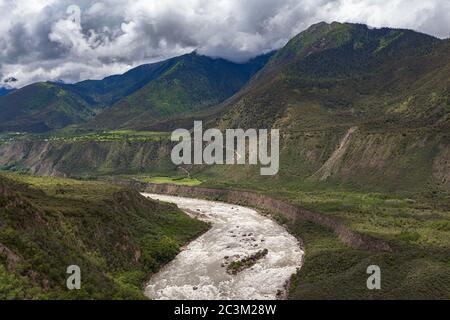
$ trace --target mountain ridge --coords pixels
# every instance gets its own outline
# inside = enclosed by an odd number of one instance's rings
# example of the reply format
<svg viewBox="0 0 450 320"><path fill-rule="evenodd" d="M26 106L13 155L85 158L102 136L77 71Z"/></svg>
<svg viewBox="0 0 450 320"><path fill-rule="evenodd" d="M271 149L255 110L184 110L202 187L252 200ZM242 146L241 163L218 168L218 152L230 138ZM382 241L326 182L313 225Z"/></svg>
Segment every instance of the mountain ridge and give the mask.
<svg viewBox="0 0 450 320"><path fill-rule="evenodd" d="M45 82L35 83L16 90L10 94L0 96L0 131L7 131L44 132L63 128L69 125L86 122L102 111L116 104L121 100L127 98L132 101L133 95L139 93L139 97L143 102L142 112L148 111L154 105L161 111L168 108L161 104L172 105L172 101L180 108L188 111L192 108L208 107L227 98L241 88L257 70L262 67L268 55L261 56L248 63L238 64L222 59L207 57L192 53L151 64L147 64L136 67L123 74L110 76L100 80L88 80L73 84L69 84L54 82ZM193 97L195 88L185 89L179 86L174 86L170 96L164 96L166 90L164 76L180 64L184 65L188 74L182 75L183 70L178 72L178 76L198 78L202 89L197 93L198 97ZM148 94L153 103L151 107L146 104ZM149 89L143 90L152 83ZM105 127L101 124L94 127ZM110 120L110 115L104 118ZM120 113L113 116L118 118ZM172 113L179 112L173 109ZM154 111L150 118L154 117Z"/></svg>
<svg viewBox="0 0 450 320"><path fill-rule="evenodd" d="M250 60L246 63L238 64L219 58L211 58L193 53L179 57L174 65L157 79L148 83L139 90L119 101L109 109L100 114L82 128L95 129L133 129L144 130L156 122L165 121L169 118L185 113L189 114L201 111L218 104L230 97L245 85L248 81L267 61L273 53L262 55Z"/></svg>
<svg viewBox="0 0 450 320"><path fill-rule="evenodd" d="M278 128L281 133L281 151L279 179L348 184L381 190L415 189L431 185L446 189L450 188L449 164L450 144L447 133L450 127L450 42L408 30L398 29L371 29L364 25L335 23L316 25L293 38L286 46L270 56L267 63L236 93L219 104L195 112L174 108L176 114L156 113L157 109L137 108L131 112L127 106L120 106L111 113L105 111L92 121L77 128L88 131L117 129L155 131L169 131L179 128L191 128L194 120L204 120L205 127L232 128ZM78 176L102 174L150 172L160 170L171 171L174 167L168 156L169 145L161 140L141 142L132 140L125 147L122 141L104 142L94 137L82 144L68 137L65 143L24 141L6 144L0 148L3 160L0 164L7 168L26 168L37 174L70 175L70 167ZM259 181L250 166L233 167L230 171L215 166L197 169L216 176L236 181L243 177ZM178 88L172 75L186 67L182 65L169 69L156 83L169 83L168 88ZM150 158L157 160L157 165L142 155L143 149L155 152ZM344 139L346 148L337 149ZM357 128L345 139L350 128ZM105 160L108 166L100 165ZM119 117L112 116L118 111Z"/></svg>
<svg viewBox="0 0 450 320"><path fill-rule="evenodd" d="M403 29L370 29L365 25L333 23L315 25L296 36L283 48L278 51L267 64L249 83L243 95L239 92L238 99L231 97L229 107L233 108L233 104L237 105L244 100L252 101L250 90L254 91L255 100L261 100L269 92L285 93L275 104L270 101L264 103L270 108L280 104L280 100L299 99L303 95L308 100L320 100L320 95L329 96L336 87L348 86L347 91L356 91L356 94L351 92L336 92L327 103L327 113L333 104L341 105L345 108L351 107L352 102L347 100L363 99L371 94L397 95L407 86L413 85L416 79L427 76L427 72L440 72L440 68L448 68L446 42L430 36ZM244 119L237 114L238 123L227 123L228 126L241 126ZM265 113L250 112L260 117ZM427 64L423 65L419 64L424 58ZM379 115L367 113L373 118ZM310 92L315 86L317 93ZM401 68L395 65L403 62ZM253 118L249 123L256 123ZM444 91L445 82L441 87ZM398 74L393 73L397 70Z"/></svg>

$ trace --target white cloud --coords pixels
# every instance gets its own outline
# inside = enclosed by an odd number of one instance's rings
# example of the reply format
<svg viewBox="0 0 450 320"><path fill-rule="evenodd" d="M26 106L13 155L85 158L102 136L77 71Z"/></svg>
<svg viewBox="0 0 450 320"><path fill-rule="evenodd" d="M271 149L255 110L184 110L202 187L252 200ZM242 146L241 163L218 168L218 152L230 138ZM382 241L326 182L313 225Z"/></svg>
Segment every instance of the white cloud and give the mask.
<svg viewBox="0 0 450 320"><path fill-rule="evenodd" d="M0 78L14 77L18 79L17 86L22 86L35 81L48 80L61 80L72 82L90 78L98 78L118 72L123 72L134 66L167 58L189 52L196 49L203 54L238 61L242 61L259 54L281 47L293 36L314 23L321 21L360 22L376 27L399 27L413 29L441 37L450 37L450 2L446 0L275 0L127 0L0 0Z"/></svg>

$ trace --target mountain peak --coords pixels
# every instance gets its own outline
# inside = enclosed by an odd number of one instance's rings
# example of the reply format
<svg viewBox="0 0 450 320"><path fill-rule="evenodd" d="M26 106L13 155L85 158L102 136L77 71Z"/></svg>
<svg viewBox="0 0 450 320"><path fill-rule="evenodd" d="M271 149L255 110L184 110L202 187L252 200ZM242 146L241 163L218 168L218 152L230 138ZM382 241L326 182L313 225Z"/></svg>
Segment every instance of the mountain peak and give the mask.
<svg viewBox="0 0 450 320"><path fill-rule="evenodd" d="M330 23L323 21L313 24L305 30L303 32L307 31L308 32L312 32L321 30L326 29L331 30L331 29L350 23L343 23L335 21L334 21Z"/></svg>
<svg viewBox="0 0 450 320"><path fill-rule="evenodd" d="M375 55L390 47L395 44L403 47L402 50L419 52L425 50L432 45L433 42L441 40L431 36L413 31L404 29L382 28L370 28L365 24L333 22L329 23L325 22L319 22L311 26L297 35L288 42L285 47L279 50L270 63L269 67L282 66L295 60L302 59L316 53L322 52L331 49L335 49L347 46L353 50L366 50L367 54L371 54Z"/></svg>
<svg viewBox="0 0 450 320"><path fill-rule="evenodd" d="M324 22L320 22L310 26L309 28L303 31L290 40L286 45L286 46L279 50L272 60L272 64L278 65L287 63L297 57L306 56L314 52L315 52L339 46L348 41L351 37L351 31L353 28L351 24L348 24L336 22L328 23Z"/></svg>

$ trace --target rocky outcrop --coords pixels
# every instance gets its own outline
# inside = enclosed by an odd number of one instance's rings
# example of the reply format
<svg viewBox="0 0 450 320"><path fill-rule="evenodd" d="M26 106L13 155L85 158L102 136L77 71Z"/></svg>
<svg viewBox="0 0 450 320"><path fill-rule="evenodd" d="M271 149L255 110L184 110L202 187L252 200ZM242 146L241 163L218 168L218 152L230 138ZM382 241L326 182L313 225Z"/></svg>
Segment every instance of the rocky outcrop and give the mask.
<svg viewBox="0 0 450 320"><path fill-rule="evenodd" d="M357 129L357 127L351 127L342 139L339 145L330 157L325 163L312 177L322 181L327 179L331 176L333 172L337 170L350 144L352 135Z"/></svg>
<svg viewBox="0 0 450 320"><path fill-rule="evenodd" d="M433 162L433 176L449 190L450 190L450 145L445 145L443 144L439 146L439 153L435 158Z"/></svg>
<svg viewBox="0 0 450 320"><path fill-rule="evenodd" d="M162 167L166 168L172 166L170 161L171 141L107 141L103 142L95 141L65 142L23 141L9 143L0 144L0 166L18 170L22 169L31 174L45 176L75 177L101 173L135 172L150 168L157 169Z"/></svg>
<svg viewBox="0 0 450 320"><path fill-rule="evenodd" d="M282 136L280 150L280 177L290 179L309 180L313 182L332 183L337 182L368 189L400 192L427 188L426 182L450 191L450 141L448 133L433 128L383 132L362 127L298 132L285 132ZM0 143L0 168L43 176L86 177L104 175L156 173L182 170L171 162L171 151L174 143L168 140L156 141L72 141L67 141L16 141ZM231 177L223 178L237 179L251 172L254 166L237 166ZM202 171L204 167L196 165L194 170Z"/></svg>
<svg viewBox="0 0 450 320"><path fill-rule="evenodd" d="M1 243L0 244L0 257L3 256L6 258L6 264L7 268L9 271L13 271L18 263L20 263L23 259L7 247Z"/></svg>
<svg viewBox="0 0 450 320"><path fill-rule="evenodd" d="M146 191L157 193L193 197L223 201L243 205L247 205L272 212L280 214L289 219L301 219L313 222L330 229L338 236L341 241L350 246L355 248L374 251L391 251L390 246L385 242L375 238L355 232L338 219L327 215L307 210L267 196L266 195L249 192L216 189L162 184L146 184Z"/></svg>

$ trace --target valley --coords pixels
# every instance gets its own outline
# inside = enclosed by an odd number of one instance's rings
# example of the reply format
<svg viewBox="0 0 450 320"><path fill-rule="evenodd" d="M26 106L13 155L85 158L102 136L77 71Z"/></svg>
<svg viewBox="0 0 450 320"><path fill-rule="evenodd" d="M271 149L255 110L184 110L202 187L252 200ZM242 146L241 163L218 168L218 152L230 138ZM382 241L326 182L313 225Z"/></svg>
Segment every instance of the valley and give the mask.
<svg viewBox="0 0 450 320"><path fill-rule="evenodd" d="M287 299L448 299L450 291L450 59L450 41L407 29L371 28L360 24L323 22L310 26L278 50L239 64L194 53L135 68L125 74L73 84L37 83L0 96L0 181L3 187L0 227L0 244L21 258L22 264L10 269L10 260L0 253L0 277L7 285L0 287L0 295L16 298L144 298L142 284L153 274L146 295L151 298L273 298L291 275ZM275 176L261 176L259 166L244 164L237 165L173 164L170 154L176 143L169 140L173 129L193 130L194 121L203 121L204 129L275 129L280 131L280 168ZM254 223L246 233L261 232L267 241L278 230L283 246L274 246L251 267L239 272L234 280L221 265L220 258L239 254L239 259L250 258L263 248L249 250L228 236L241 218ZM98 293L91 286L75 297L64 291L58 265L72 259L93 271L92 284L101 288ZM379 265L382 271L382 290L366 290L368 265ZM201 220L193 219L171 204L144 199L138 193L152 193L151 197L176 204ZM267 292L254 283L270 274L274 276ZM286 207L313 214L301 216L283 214ZM54 264L43 262L51 247ZM269 263L280 260L286 264L276 270ZM153 195L157 191L175 190L177 194ZM294 238L303 241L304 256ZM217 252L211 253L205 244L212 243ZM271 217L258 216L253 209ZM106 271L106 266L113 266L113 272ZM238 209L239 216L229 214Z"/></svg>

